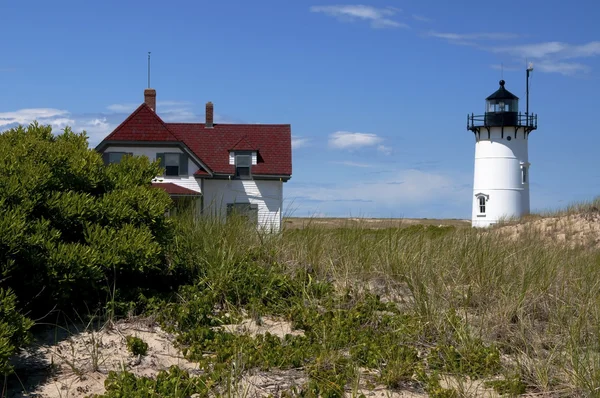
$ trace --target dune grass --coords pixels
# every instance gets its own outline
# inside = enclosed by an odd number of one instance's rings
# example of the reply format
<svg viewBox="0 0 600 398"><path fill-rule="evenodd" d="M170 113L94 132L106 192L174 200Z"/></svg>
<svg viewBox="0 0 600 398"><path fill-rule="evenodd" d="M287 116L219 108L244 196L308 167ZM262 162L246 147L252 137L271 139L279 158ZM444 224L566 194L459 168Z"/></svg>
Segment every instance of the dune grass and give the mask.
<svg viewBox="0 0 600 398"><path fill-rule="evenodd" d="M599 196L587 201L581 201L570 203L566 207L557 209L546 209L536 212L536 214L542 217L558 217L567 215L584 214L593 211L597 212L600 208L600 196Z"/></svg>
<svg viewBox="0 0 600 398"><path fill-rule="evenodd" d="M171 251L172 261L187 263L193 279L173 299L149 299L148 311L156 313L163 326L177 335L179 345L188 358L200 363L204 373L202 383L186 382L217 394L235 396L235 385L248 370L303 369L308 381L290 396L341 396L356 390L360 380L366 388L381 384L393 389L416 389L438 397L479 395L492 390L512 397L526 392L558 396L595 396L600 394L600 251L549 244L533 232L523 234L516 240L504 239L499 233L463 228L412 225L408 227L372 230L359 227L323 228L313 225L276 234L261 234L238 220L225 224L182 216L177 218L177 236ZM230 334L217 327L249 316L258 321L266 316L279 316L305 332L302 336L255 336ZM113 374L107 396L119 396L127 386L117 381L131 378ZM472 380L484 380L475 392L467 387ZM366 384L364 370L373 371Z"/></svg>

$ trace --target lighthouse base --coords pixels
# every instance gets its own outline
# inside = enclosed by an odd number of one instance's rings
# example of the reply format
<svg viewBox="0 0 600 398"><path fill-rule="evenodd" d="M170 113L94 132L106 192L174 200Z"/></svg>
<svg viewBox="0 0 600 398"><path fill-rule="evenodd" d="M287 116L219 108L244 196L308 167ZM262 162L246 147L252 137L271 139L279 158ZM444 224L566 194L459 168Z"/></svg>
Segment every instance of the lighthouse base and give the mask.
<svg viewBox="0 0 600 398"><path fill-rule="evenodd" d="M473 203L472 216L472 226L484 228L495 224L518 220L529 213L529 192L527 188L515 189L498 189L492 190L479 188L475 190Z"/></svg>

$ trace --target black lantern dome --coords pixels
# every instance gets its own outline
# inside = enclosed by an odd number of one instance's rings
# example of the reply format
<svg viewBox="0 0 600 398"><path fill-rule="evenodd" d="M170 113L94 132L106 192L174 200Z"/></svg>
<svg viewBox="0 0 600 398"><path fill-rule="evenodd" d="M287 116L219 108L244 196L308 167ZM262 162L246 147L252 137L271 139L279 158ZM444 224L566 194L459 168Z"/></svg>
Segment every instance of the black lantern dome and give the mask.
<svg viewBox="0 0 600 398"><path fill-rule="evenodd" d="M486 103L485 114L477 116L473 115L469 115L467 128L477 133L481 127L489 128L492 127L524 127L524 130L528 132L537 129L537 115L520 114L518 104L519 98L506 89L504 80L500 80L499 85L499 89L486 98Z"/></svg>
<svg viewBox="0 0 600 398"><path fill-rule="evenodd" d="M490 126L516 126L517 124L518 102L519 98L507 90L506 91L504 79L499 81L500 88L495 92L486 98L486 124Z"/></svg>

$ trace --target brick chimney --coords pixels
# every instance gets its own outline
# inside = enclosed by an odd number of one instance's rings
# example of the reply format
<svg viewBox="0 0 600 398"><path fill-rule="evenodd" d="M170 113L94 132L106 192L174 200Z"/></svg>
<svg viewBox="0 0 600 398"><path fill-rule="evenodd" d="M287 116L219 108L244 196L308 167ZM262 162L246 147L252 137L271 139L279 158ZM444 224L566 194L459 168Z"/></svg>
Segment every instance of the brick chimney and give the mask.
<svg viewBox="0 0 600 398"><path fill-rule="evenodd" d="M156 90L154 89L148 88L144 90L144 101L152 110L156 112Z"/></svg>
<svg viewBox="0 0 600 398"><path fill-rule="evenodd" d="M214 110L213 103L211 102L207 102L206 105L206 118L205 127L208 128L213 128L213 118Z"/></svg>

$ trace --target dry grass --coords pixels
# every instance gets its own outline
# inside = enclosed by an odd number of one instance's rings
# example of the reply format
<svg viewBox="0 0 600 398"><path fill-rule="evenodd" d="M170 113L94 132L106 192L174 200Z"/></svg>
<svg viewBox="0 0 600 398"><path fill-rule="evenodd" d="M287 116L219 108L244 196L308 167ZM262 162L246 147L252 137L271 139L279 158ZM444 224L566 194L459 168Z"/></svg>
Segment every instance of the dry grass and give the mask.
<svg viewBox="0 0 600 398"><path fill-rule="evenodd" d="M600 394L600 256L597 243L600 239L600 218L597 213L596 202L589 205L577 207L582 213L565 212L563 217L542 218L531 225L508 226L516 235L497 229L490 232L465 228L441 229L391 228L374 231L357 226L336 229L310 224L303 229L287 231L276 244L281 260L293 266L310 267L317 270L323 277L335 280L338 286L376 286L380 292L420 315L435 328L443 330L448 310L454 310L487 342L499 345L505 354L505 370L521 375L530 391L555 396L594 396Z"/></svg>
<svg viewBox="0 0 600 398"><path fill-rule="evenodd" d="M288 270L308 269L317 278L331 282L341 291L351 287L355 292L370 291L399 306L402 312L418 319L423 327L420 350L439 344L448 333L467 336L461 349L468 351L473 337L500 348L502 368L500 378L515 378L525 385L529 396L562 396L575 397L600 396L600 251L596 243L600 237L600 217L597 200L579 208L579 214L569 210L549 216L531 217L521 224L501 226L487 230L465 228L470 223L460 220L423 220L402 220L286 219L284 231L276 235L260 234L237 225L223 225L206 221L190 224L180 244L189 255L190 267L214 267L215 272L209 275L217 284L221 270L241 257L258 250L268 253L273 262L285 264ZM257 378L265 378L272 387L269 394L290 381L276 372L272 373L247 373L243 386L257 384ZM458 375L454 388L462 396L479 396L492 390ZM348 386L346 391L364 391L359 382L364 375L357 375L355 387ZM246 322L241 328L259 326ZM463 326L456 326L455 316Z"/></svg>
<svg viewBox="0 0 600 398"><path fill-rule="evenodd" d="M343 218L309 217L305 218L299 217L284 217L283 222L284 228L289 229L300 229L310 227L339 228L363 228L372 229L401 228L413 225L469 227L471 226L471 220L453 219L429 219L425 218L421 219L397 218Z"/></svg>

